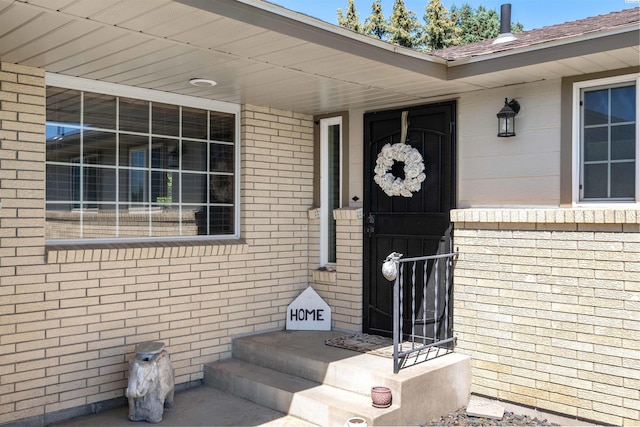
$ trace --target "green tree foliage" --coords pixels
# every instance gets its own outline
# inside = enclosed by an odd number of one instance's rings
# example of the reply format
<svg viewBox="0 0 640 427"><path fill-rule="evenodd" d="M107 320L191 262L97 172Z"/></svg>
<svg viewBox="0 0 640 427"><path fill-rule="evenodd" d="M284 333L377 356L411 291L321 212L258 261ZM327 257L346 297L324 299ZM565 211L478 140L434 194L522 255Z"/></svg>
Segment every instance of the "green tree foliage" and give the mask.
<svg viewBox="0 0 640 427"><path fill-rule="evenodd" d="M457 15L453 14L446 9L440 0L430 0L426 8L426 13L423 18L427 24L423 36L422 41L427 50L435 50L450 46L454 46L460 44L461 37L460 36L461 30L457 25Z"/></svg>
<svg viewBox="0 0 640 427"><path fill-rule="evenodd" d="M442 0L428 0L424 17L425 25L419 23L415 13L407 9L403 0L394 0L391 16L386 21L382 12L381 0L374 0L371 6L371 15L361 24L355 7L354 0L348 0L346 17L341 9L337 9L338 25L395 44L415 49L433 50L453 46L466 44L493 38L499 35L500 22L499 13L495 10L480 6L475 10L466 2L459 8L452 4L451 12L442 4ZM515 33L523 31L523 25L518 22L511 24L511 32Z"/></svg>
<svg viewBox="0 0 640 427"><path fill-rule="evenodd" d="M460 34L461 37L460 44L466 44L497 37L499 35L500 23L500 18L497 10L490 10L481 5L475 10L466 2L459 10L452 6L452 13L456 13L458 17L457 24L461 31ZM515 33L523 31L523 25L519 22L515 24L511 23L511 32Z"/></svg>
<svg viewBox="0 0 640 427"><path fill-rule="evenodd" d="M459 10L454 4L451 11L457 18L456 26L460 29L460 44L465 44L470 43L473 38L471 35L475 33L476 30L475 13L472 7L466 2Z"/></svg>
<svg viewBox="0 0 640 427"><path fill-rule="evenodd" d="M421 27L414 12L408 10L405 5L404 0L395 0L392 9L392 14L389 21L388 30L389 34L388 41L398 45L410 48L420 48Z"/></svg>
<svg viewBox="0 0 640 427"><path fill-rule="evenodd" d="M516 33L522 32L524 28L524 25L518 21L514 25L513 21L511 24L511 33L515 34Z"/></svg>
<svg viewBox="0 0 640 427"><path fill-rule="evenodd" d="M370 36L375 37L379 39L384 40L387 33L387 23L382 12L381 0L375 0L372 4L371 9L372 9L371 13L369 17L365 19L364 24L364 33Z"/></svg>
<svg viewBox="0 0 640 427"><path fill-rule="evenodd" d="M357 32L362 32L363 30L362 26L359 21L359 19L355 5L353 0L348 0L348 3L346 16L347 17L343 16L343 11L339 8L337 11L337 15L338 25L353 30Z"/></svg>
<svg viewBox="0 0 640 427"><path fill-rule="evenodd" d="M500 23L499 13L494 9L487 9L483 6L479 6L474 17L475 21L476 35L477 39L475 41L485 40L491 38L497 37L499 35Z"/></svg>

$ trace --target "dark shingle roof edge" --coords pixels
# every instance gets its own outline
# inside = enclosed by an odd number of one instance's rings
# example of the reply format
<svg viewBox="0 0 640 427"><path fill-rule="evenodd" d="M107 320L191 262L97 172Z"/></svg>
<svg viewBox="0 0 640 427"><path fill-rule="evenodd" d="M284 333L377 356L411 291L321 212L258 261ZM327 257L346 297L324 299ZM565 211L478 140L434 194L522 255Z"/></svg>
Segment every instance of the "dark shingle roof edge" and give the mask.
<svg viewBox="0 0 640 427"><path fill-rule="evenodd" d="M640 7L633 8L578 20L544 27L515 34L517 38L515 41L498 44L492 44L495 39L491 39L460 46L456 46L428 52L428 55L450 61L454 61L503 52L557 41L570 38L630 27L640 28Z"/></svg>

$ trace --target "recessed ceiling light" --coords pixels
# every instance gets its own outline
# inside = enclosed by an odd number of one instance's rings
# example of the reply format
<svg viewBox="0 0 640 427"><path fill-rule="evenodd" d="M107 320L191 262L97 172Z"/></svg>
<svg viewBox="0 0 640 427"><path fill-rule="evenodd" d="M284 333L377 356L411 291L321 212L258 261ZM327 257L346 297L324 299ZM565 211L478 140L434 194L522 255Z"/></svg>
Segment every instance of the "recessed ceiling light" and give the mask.
<svg viewBox="0 0 640 427"><path fill-rule="evenodd" d="M189 80L190 84L195 86L202 87L212 87L217 85L217 82L209 79L197 78L193 78Z"/></svg>

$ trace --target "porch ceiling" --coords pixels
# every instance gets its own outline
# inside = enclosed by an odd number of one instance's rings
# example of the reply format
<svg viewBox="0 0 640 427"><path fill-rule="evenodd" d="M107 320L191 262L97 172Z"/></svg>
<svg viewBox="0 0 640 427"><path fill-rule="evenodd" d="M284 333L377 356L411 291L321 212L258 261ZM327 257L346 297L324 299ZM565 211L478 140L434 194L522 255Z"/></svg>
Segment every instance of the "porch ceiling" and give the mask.
<svg viewBox="0 0 640 427"><path fill-rule="evenodd" d="M443 60L368 38L330 24L257 0L0 0L0 61L39 67L49 72L237 103L248 103L313 114L356 108L371 110L397 105L423 102L438 97L451 97L458 93L486 88L629 66L638 65L640 54L637 46L623 46L609 53L583 52L579 58L568 54L541 65L518 61L496 69L473 63L448 64ZM193 87L187 81L194 77L213 79L219 84L212 88Z"/></svg>

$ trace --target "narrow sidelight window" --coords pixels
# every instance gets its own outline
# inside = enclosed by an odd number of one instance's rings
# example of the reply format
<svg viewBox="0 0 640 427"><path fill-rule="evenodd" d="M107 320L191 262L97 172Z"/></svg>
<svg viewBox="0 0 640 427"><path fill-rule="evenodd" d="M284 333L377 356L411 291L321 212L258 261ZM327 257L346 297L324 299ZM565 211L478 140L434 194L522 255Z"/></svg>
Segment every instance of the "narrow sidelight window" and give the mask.
<svg viewBox="0 0 640 427"><path fill-rule="evenodd" d="M336 222L333 216L333 211L341 207L341 177L342 127L342 117L335 117L320 120L320 144L321 148L320 159L320 193L321 197L320 206L321 223L320 227L321 241L321 265L336 263Z"/></svg>

